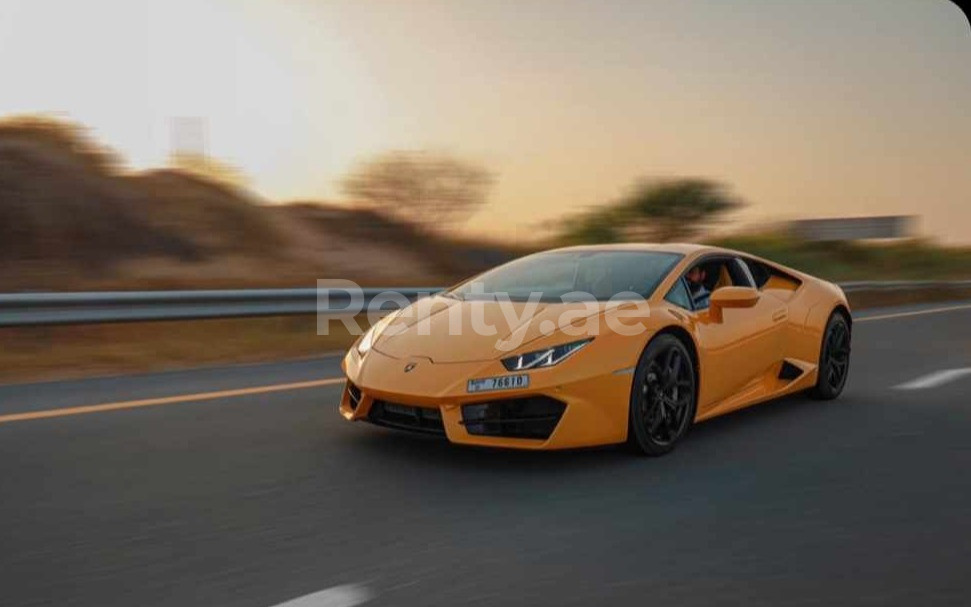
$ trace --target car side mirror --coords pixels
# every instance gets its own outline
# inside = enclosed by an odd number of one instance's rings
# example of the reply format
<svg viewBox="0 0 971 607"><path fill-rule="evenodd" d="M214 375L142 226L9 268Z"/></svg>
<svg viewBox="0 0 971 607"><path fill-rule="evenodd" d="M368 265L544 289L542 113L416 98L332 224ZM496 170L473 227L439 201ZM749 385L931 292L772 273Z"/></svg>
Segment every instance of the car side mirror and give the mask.
<svg viewBox="0 0 971 607"><path fill-rule="evenodd" d="M720 323L723 319L723 310L727 308L749 308L754 306L758 302L760 295L756 289L749 287L742 287L732 286L717 289L711 293L709 300L710 310L710 314L713 320Z"/></svg>

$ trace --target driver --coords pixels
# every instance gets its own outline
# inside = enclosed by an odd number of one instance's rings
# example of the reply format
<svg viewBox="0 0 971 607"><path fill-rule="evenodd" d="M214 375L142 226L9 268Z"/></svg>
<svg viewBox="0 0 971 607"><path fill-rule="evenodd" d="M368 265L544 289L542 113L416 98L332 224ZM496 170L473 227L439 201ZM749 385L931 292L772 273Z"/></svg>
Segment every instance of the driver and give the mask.
<svg viewBox="0 0 971 607"><path fill-rule="evenodd" d="M707 308L709 304L709 299L710 293L704 284L706 276L706 271L699 265L691 268L685 276L693 303L696 308Z"/></svg>

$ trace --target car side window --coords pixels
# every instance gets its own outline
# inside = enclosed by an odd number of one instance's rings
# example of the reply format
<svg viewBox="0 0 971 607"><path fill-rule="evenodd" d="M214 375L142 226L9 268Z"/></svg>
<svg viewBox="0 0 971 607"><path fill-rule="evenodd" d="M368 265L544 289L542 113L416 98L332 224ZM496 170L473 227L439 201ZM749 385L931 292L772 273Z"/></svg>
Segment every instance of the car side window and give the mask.
<svg viewBox="0 0 971 607"><path fill-rule="evenodd" d="M682 280L691 305L687 309L701 310L709 308L709 299L711 294L721 288L729 286L737 286L750 287L754 286L754 279L744 262L739 258L731 256L718 256L704 259L690 268L683 276ZM670 292L668 296L676 296Z"/></svg>
<svg viewBox="0 0 971 607"><path fill-rule="evenodd" d="M731 259L730 267L730 271L732 278L733 286L752 287L756 286L753 275L746 263L736 257Z"/></svg>
<svg viewBox="0 0 971 607"><path fill-rule="evenodd" d="M666 295L665 300L688 311L693 309L691 297L688 292L683 279L679 278L677 282L673 285Z"/></svg>
<svg viewBox="0 0 971 607"><path fill-rule="evenodd" d="M709 295L715 289L715 285L721 276L718 262L710 260L703 260L690 268L682 275L681 280L689 298L690 306L686 309L701 310L706 309L709 305Z"/></svg>
<svg viewBox="0 0 971 607"><path fill-rule="evenodd" d="M772 275L771 270L764 264L751 259L743 258L742 259L753 278L756 288L761 290L768 281Z"/></svg>

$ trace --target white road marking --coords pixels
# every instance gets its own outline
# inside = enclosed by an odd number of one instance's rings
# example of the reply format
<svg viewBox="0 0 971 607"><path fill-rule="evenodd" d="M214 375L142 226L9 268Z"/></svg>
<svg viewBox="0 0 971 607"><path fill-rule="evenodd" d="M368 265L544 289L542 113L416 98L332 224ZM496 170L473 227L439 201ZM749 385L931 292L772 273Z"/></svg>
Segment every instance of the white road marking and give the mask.
<svg viewBox="0 0 971 607"><path fill-rule="evenodd" d="M971 304L950 306L905 312L893 313L869 316L854 317L854 322L864 322L880 320L884 320L932 314L971 309Z"/></svg>
<svg viewBox="0 0 971 607"><path fill-rule="evenodd" d="M360 585L342 585L333 587L279 604L273 607L353 607L374 599L374 594L367 587Z"/></svg>
<svg viewBox="0 0 971 607"><path fill-rule="evenodd" d="M971 375L971 368L962 368L960 369L952 369L937 371L902 384L895 386L895 389L904 390L916 390L934 388L956 380L966 375Z"/></svg>

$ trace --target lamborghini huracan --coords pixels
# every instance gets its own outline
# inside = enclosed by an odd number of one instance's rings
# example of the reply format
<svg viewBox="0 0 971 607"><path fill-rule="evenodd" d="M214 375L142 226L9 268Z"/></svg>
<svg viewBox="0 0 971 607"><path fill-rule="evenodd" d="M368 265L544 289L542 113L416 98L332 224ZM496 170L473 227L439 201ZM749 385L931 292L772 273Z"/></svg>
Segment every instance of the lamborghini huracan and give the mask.
<svg viewBox="0 0 971 607"><path fill-rule="evenodd" d="M341 363L347 379L339 409L346 419L443 436L453 443L523 449L562 449L627 442L637 452L655 456L671 451L692 424L784 395L804 391L817 400L837 398L848 377L852 322L848 302L838 286L753 255L699 244L573 246L524 256L381 318L352 346Z"/></svg>

